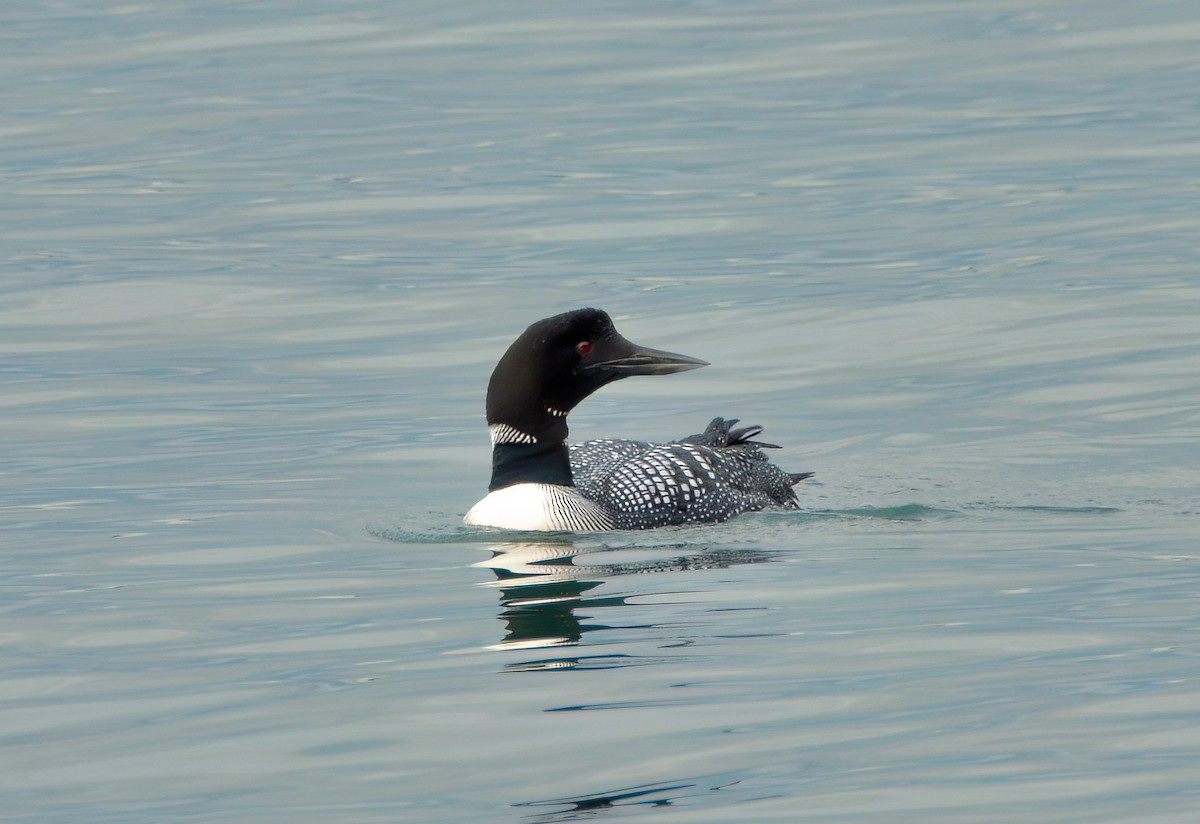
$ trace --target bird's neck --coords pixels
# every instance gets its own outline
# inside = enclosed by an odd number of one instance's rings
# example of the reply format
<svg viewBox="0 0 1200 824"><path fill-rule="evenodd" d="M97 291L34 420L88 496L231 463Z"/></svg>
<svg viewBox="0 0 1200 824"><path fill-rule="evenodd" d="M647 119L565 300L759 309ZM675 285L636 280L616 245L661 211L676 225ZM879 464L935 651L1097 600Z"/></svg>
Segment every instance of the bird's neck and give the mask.
<svg viewBox="0 0 1200 824"><path fill-rule="evenodd" d="M492 473L489 492L520 483L539 483L574 487L567 444L561 440L544 442L528 443L498 443L493 446L492 459Z"/></svg>

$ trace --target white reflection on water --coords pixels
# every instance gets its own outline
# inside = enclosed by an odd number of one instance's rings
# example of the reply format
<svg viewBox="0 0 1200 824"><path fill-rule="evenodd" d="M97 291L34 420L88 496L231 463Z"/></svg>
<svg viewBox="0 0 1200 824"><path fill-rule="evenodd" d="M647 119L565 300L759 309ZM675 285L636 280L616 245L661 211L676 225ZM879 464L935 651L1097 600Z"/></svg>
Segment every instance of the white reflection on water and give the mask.
<svg viewBox="0 0 1200 824"><path fill-rule="evenodd" d="M762 550L706 549L683 555L635 560L613 560L607 556L622 555L622 550L582 548L569 543L502 543L491 547L492 557L473 566L491 569L497 580L486 585L500 589L500 618L507 628L504 639L488 648L498 650L531 649L580 645L586 632L615 629L611 625L591 622L594 611L624 607L627 597L616 593L592 598L587 594L611 579L622 576L685 571L695 569L720 569L739 564L761 563L771 560L772 553ZM585 654L506 663L506 671L627 666L662 663L662 656L600 655ZM654 599L655 593L639 592L639 603Z"/></svg>

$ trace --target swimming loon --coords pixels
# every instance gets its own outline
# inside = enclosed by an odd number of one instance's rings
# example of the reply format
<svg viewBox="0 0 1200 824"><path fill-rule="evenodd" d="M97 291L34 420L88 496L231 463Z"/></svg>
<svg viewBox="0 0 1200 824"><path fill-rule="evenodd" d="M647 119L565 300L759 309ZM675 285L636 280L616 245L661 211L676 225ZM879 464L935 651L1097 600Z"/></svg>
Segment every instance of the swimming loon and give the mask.
<svg viewBox="0 0 1200 824"><path fill-rule="evenodd" d="M732 428L737 421L715 418L702 433L664 444L604 439L567 446L566 416L579 402L605 384L632 375L664 375L709 365L695 358L635 345L619 334L606 312L586 307L535 322L509 347L493 371L487 390L486 415L493 446L492 476L488 494L464 516L467 524L519 530L598 531L724 521L740 513L773 505L797 509L798 503L792 486L812 473L788 474L768 461L761 448L775 445L753 441L761 427Z"/></svg>

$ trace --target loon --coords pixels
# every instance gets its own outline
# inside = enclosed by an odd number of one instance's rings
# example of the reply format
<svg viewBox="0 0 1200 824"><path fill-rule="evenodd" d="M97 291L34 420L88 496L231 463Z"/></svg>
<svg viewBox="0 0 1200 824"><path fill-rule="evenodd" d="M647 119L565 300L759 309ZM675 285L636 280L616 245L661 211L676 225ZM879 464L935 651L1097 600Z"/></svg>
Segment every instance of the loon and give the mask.
<svg viewBox="0 0 1200 824"><path fill-rule="evenodd" d="M715 418L702 433L661 444L602 438L568 446L566 416L582 400L607 383L633 375L664 375L708 366L707 361L633 344L617 332L608 313L587 307L534 322L506 351L490 377L486 401L486 416L493 448L490 492L469 511L463 520L470 525L537 531L605 531L724 521L738 514L774 505L793 509L799 506L793 486L813 473L787 473L768 461L761 449L776 446L752 440L762 427L732 428L738 421Z"/></svg>

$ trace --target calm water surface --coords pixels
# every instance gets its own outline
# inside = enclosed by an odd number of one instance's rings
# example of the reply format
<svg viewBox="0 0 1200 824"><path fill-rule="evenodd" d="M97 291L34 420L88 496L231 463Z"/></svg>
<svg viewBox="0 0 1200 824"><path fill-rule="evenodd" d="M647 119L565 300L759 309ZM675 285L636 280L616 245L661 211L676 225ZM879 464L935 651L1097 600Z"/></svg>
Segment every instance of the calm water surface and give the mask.
<svg viewBox="0 0 1200 824"><path fill-rule="evenodd" d="M1200 504L1200 107L1200 26L1193 3L614 3L591 9L554 3L62 3L3 6L0 233L0 789L8 822L553 822L587 820L675 822L1191 822L1200 808ZM474 532L459 524L489 475L481 396L498 353L532 319L590 303L610 310L629 338L712 361L704 371L609 386L572 415L573 435L663 438L696 432L715 414L763 424L786 468L815 470L799 512L756 513L716 527L542 538Z"/></svg>

